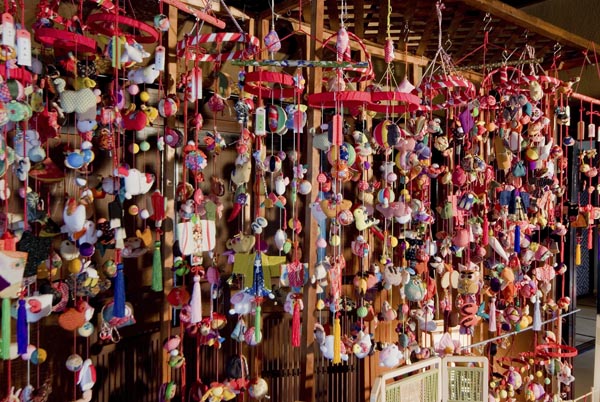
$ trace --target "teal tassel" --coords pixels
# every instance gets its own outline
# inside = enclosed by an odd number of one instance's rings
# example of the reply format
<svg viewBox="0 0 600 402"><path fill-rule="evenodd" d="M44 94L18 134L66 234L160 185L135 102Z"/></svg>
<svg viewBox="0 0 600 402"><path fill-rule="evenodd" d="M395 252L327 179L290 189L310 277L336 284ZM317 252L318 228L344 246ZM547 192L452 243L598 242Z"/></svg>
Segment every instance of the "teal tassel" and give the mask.
<svg viewBox="0 0 600 402"><path fill-rule="evenodd" d="M163 291L163 279L161 249L161 242L157 240L154 244L153 262L152 279L152 284L151 289L154 291L159 292Z"/></svg>
<svg viewBox="0 0 600 402"><path fill-rule="evenodd" d="M2 301L2 317L1 330L2 340L1 344L0 357L4 360L9 360L10 358L11 329L10 303L10 298L3 298Z"/></svg>
<svg viewBox="0 0 600 402"><path fill-rule="evenodd" d="M117 275L114 282L114 295L113 316L119 318L125 317L125 288L123 268L123 264L119 263L117 266Z"/></svg>

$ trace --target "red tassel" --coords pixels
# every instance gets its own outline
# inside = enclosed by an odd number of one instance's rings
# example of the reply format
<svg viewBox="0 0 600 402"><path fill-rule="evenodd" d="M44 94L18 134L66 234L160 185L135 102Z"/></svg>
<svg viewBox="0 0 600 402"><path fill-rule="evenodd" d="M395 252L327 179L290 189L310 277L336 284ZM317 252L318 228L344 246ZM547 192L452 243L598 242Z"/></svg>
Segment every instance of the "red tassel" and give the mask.
<svg viewBox="0 0 600 402"><path fill-rule="evenodd" d="M293 315L292 320L292 347L300 347L301 329L300 305L300 301L296 300L294 303Z"/></svg>
<svg viewBox="0 0 600 402"><path fill-rule="evenodd" d="M587 248L588 246L588 250L593 250L593 231L592 227L588 227L588 234L587 238L588 242Z"/></svg>
<svg viewBox="0 0 600 402"><path fill-rule="evenodd" d="M482 237L482 246L487 246L489 242L489 224L487 216L487 213L484 217L483 224L483 229L482 227L483 232Z"/></svg>
<svg viewBox="0 0 600 402"><path fill-rule="evenodd" d="M12 235L8 230L6 231L5 231L1 237L2 245L3 243L3 247L2 249L6 251L16 251L17 247L16 246L17 240L16 236Z"/></svg>

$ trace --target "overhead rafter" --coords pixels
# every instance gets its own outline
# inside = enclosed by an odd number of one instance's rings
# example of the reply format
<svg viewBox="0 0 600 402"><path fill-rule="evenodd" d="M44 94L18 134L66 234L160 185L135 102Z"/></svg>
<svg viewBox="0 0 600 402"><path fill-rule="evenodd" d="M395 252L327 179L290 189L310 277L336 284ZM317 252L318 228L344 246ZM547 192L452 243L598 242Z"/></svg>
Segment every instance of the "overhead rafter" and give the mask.
<svg viewBox="0 0 600 402"><path fill-rule="evenodd" d="M384 43L386 39L387 29L388 7L388 0L379 0L379 18L378 27L379 33L378 31L377 41L380 43Z"/></svg>
<svg viewBox="0 0 600 402"><path fill-rule="evenodd" d="M600 45L547 22L508 5L498 0L461 0L467 5L489 13L510 23L514 24L541 35L554 40L564 45L574 46L579 48L588 49L594 46L598 49Z"/></svg>
<svg viewBox="0 0 600 402"><path fill-rule="evenodd" d="M340 26L339 20L339 16L337 2L336 0L326 0L327 13L329 21L329 25L332 30L337 31L339 30Z"/></svg>
<svg viewBox="0 0 600 402"><path fill-rule="evenodd" d="M427 57L414 55L402 52L395 52L395 61L405 62L422 67L426 66L430 61ZM367 40L363 40L366 49L371 55L383 58L385 54L384 44L380 44ZM295 25L294 28L303 30L305 32L310 32L311 26L310 24L303 22L299 22L293 18L281 17L281 18L291 22ZM324 37L326 38L337 33L331 30L323 29ZM350 41L350 45L353 50L362 50L359 44L353 41Z"/></svg>
<svg viewBox="0 0 600 402"><path fill-rule="evenodd" d="M474 46L473 42L465 41L461 44L461 45L458 51L458 54L463 55L464 53L465 55L467 51L472 51L473 49L474 48L470 48ZM484 21L480 19L481 20L476 20L476 21L471 30L471 32L475 35L479 35L482 31L482 29L484 25ZM443 40L442 43L444 45Z"/></svg>
<svg viewBox="0 0 600 402"><path fill-rule="evenodd" d="M423 56L427 48L427 45L433 36L438 34L438 26L434 23L437 19L437 15L435 13L431 13L425 25L427 27L420 41L418 48L416 52L417 56Z"/></svg>
<svg viewBox="0 0 600 402"><path fill-rule="evenodd" d="M293 10L298 8L298 0L286 0L276 5L273 10L275 14L285 14ZM261 12L259 17L262 19L271 18L272 13L272 9L266 9L265 11Z"/></svg>
<svg viewBox="0 0 600 402"><path fill-rule="evenodd" d="M364 0L356 0L354 4L354 33L360 38L364 37Z"/></svg>
<svg viewBox="0 0 600 402"><path fill-rule="evenodd" d="M229 11L234 18L243 20L247 20L251 18L251 16L236 8L228 5ZM204 10L206 7L206 3L205 1L181 0L181 2L186 4L191 7L197 10ZM229 15L224 8L220 5L222 3L210 1L210 7L213 12L220 15Z"/></svg>

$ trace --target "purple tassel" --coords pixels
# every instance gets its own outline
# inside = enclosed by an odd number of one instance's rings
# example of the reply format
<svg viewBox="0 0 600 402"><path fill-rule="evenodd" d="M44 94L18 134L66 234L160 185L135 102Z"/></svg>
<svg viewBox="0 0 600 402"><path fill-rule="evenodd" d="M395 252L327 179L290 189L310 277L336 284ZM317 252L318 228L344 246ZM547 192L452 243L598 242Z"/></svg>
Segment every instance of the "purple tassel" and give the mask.
<svg viewBox="0 0 600 402"><path fill-rule="evenodd" d="M518 224L515 226L515 230L514 249L515 253L519 253L521 251L520 246L520 235L521 235L520 231L520 227Z"/></svg>
<svg viewBox="0 0 600 402"><path fill-rule="evenodd" d="M117 266L117 274L114 283L114 295L113 316L119 318L125 317L125 288L123 268L123 264L119 263Z"/></svg>
<svg viewBox="0 0 600 402"><path fill-rule="evenodd" d="M27 354L28 342L27 318L26 305L26 301L23 299L19 299L18 304L19 304L17 312L17 335L18 355Z"/></svg>

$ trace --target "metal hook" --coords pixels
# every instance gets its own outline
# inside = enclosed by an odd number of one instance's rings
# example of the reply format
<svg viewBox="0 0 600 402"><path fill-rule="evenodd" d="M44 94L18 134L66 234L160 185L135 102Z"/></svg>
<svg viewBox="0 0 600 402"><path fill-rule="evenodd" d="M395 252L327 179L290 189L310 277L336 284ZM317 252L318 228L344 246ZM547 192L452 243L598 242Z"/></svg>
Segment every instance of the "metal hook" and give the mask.
<svg viewBox="0 0 600 402"><path fill-rule="evenodd" d="M562 47L560 44L561 43L556 42L553 48L554 52L554 56L556 56L560 54Z"/></svg>
<svg viewBox="0 0 600 402"><path fill-rule="evenodd" d="M505 63L508 61L511 55L506 48L502 52L502 56Z"/></svg>
<svg viewBox="0 0 600 402"><path fill-rule="evenodd" d="M485 23L484 28L484 32L491 32L493 28L494 27L490 27L490 25L492 22L492 18L490 13L488 12L484 15L483 22Z"/></svg>
<svg viewBox="0 0 600 402"><path fill-rule="evenodd" d="M523 33L523 35L525 39L526 42L528 39L529 31L528 29L525 29Z"/></svg>
<svg viewBox="0 0 600 402"><path fill-rule="evenodd" d="M402 30L402 31L404 34L404 41L405 43L408 42L408 39L410 32L409 22L406 19Z"/></svg>
<svg viewBox="0 0 600 402"><path fill-rule="evenodd" d="M449 36L448 37L445 43L446 46L445 51L448 52L452 46L453 44L453 43Z"/></svg>

